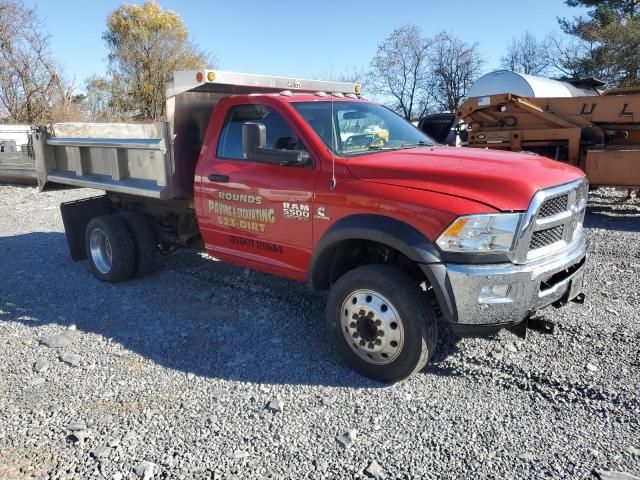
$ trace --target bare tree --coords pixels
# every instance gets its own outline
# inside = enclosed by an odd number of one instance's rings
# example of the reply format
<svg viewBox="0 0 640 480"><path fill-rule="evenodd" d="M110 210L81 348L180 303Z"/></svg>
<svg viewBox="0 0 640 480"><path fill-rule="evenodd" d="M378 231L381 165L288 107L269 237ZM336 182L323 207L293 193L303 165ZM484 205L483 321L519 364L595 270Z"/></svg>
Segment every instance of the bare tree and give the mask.
<svg viewBox="0 0 640 480"><path fill-rule="evenodd" d="M354 67L348 68L341 72L328 75L324 77L336 81L350 83L357 83L362 84L366 83L367 72L363 69L353 66Z"/></svg>
<svg viewBox="0 0 640 480"><path fill-rule="evenodd" d="M429 76L429 88L435 101L436 107L441 110L456 111L462 102L472 84L480 75L484 62L479 52L477 42L470 45L446 32L442 32L436 36L433 42L433 47L429 60L430 69Z"/></svg>
<svg viewBox="0 0 640 480"><path fill-rule="evenodd" d="M544 40L545 46L545 51L544 56L549 65L549 69L548 73L553 76L569 78L579 78L582 74L582 68L580 63L580 59L590 55L590 50L594 47L588 43L574 39L565 36L554 32L547 35Z"/></svg>
<svg viewBox="0 0 640 480"><path fill-rule="evenodd" d="M416 25L405 25L394 30L383 42L378 45L377 51L371 62L368 87L371 92L391 101L390 106L409 120L419 118L426 110L430 102L429 90L427 88L427 81L429 69L429 54L432 41L423 36L422 32Z"/></svg>
<svg viewBox="0 0 640 480"><path fill-rule="evenodd" d="M367 80L367 73L366 69L358 68L356 65L351 67L348 67L343 70L336 72L331 70L320 74L315 74L310 78L320 80L330 80L339 82L352 83L365 84Z"/></svg>
<svg viewBox="0 0 640 480"><path fill-rule="evenodd" d="M53 59L49 49L49 36L43 32L42 23L33 10L27 7L19 0L0 0L0 105L3 117L9 121L33 124L51 122L54 114L66 116L71 112L73 101L73 88L63 81L59 67Z"/></svg>
<svg viewBox="0 0 640 480"><path fill-rule="evenodd" d="M507 49L506 53L501 59L501 64L504 69L531 75L543 75L549 71L551 61L547 53L547 45L545 41L538 41L532 33L527 31L519 38L513 38L511 44Z"/></svg>

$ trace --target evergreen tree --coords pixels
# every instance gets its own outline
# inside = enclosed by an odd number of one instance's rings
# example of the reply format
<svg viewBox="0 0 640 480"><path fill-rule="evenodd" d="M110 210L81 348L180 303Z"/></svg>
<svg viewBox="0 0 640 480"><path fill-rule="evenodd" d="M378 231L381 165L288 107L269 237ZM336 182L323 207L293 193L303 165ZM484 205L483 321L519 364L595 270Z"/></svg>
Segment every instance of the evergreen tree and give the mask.
<svg viewBox="0 0 640 480"><path fill-rule="evenodd" d="M586 47L574 58L569 60L571 70L577 71L581 76L595 76L605 81L611 86L636 86L640 84L640 0L566 0L566 4L572 7L582 7L588 9L587 15L570 19L558 19L564 32L580 39Z"/></svg>

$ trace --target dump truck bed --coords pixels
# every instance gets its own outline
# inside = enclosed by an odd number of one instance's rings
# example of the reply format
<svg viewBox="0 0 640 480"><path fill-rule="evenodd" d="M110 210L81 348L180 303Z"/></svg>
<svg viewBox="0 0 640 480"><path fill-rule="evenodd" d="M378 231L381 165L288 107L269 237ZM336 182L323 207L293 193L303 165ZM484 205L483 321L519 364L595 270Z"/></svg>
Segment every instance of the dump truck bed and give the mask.
<svg viewBox="0 0 640 480"><path fill-rule="evenodd" d="M34 134L34 146L38 178L41 185L50 182L74 186L85 187L160 199L171 198L175 196L172 179L175 172L170 149L167 123L160 122L149 124L104 123L63 123L40 129Z"/></svg>
<svg viewBox="0 0 640 480"><path fill-rule="evenodd" d="M38 183L42 190L49 182L164 200L171 199L188 199L192 197L194 174L204 135L213 110L220 99L232 95L258 93L277 93L286 90L302 92L336 92L353 95L360 94L360 84L300 79L208 70L175 71L166 82L166 122L144 123L62 123L40 128L32 135Z"/></svg>

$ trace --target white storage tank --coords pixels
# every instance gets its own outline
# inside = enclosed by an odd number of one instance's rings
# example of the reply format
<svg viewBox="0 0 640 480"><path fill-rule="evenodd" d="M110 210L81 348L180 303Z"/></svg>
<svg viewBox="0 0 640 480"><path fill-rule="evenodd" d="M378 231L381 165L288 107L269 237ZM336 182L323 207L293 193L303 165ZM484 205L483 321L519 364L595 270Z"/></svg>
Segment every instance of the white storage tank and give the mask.
<svg viewBox="0 0 640 480"><path fill-rule="evenodd" d="M540 97L544 98L590 96L598 95L598 92L592 88L578 88L569 83L557 80L514 72L505 70L500 70L485 74L473 83L467 95L469 97L485 96L506 93L511 93L528 97Z"/></svg>

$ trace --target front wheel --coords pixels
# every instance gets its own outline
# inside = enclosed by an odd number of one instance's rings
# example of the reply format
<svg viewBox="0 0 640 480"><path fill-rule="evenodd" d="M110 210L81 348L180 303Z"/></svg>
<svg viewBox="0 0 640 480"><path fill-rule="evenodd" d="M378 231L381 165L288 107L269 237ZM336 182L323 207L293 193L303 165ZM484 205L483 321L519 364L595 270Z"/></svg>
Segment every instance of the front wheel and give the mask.
<svg viewBox="0 0 640 480"><path fill-rule="evenodd" d="M352 270L340 278L332 288L327 302L327 324L338 350L347 365L362 375L387 383L399 381L422 369L433 355L437 341L437 323L430 300L416 281L402 271L388 265L368 265Z"/></svg>

